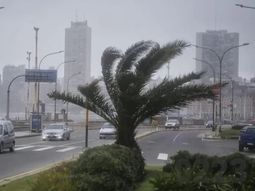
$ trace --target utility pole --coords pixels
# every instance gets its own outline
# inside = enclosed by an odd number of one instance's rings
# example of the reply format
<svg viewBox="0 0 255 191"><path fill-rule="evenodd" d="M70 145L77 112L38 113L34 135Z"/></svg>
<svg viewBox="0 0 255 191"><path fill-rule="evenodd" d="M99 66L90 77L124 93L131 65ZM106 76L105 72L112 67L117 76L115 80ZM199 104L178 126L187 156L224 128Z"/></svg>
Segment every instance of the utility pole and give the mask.
<svg viewBox="0 0 255 191"><path fill-rule="evenodd" d="M36 34L35 35L35 69L38 69L38 34L39 28L35 27L34 28ZM33 108L33 112L35 112L39 113L39 108L37 104L39 102L38 98L37 94L38 96L37 90L38 90L37 86L38 84L39 83L35 82L34 93L34 101Z"/></svg>
<svg viewBox="0 0 255 191"><path fill-rule="evenodd" d="M28 120L29 118L30 109L29 106L29 101L30 91L29 93L30 89L30 84L28 81L27 86L27 104L25 114L26 115L25 119ZM30 64L31 56L31 52L27 51L27 58L26 58L28 62L28 69L30 69Z"/></svg>

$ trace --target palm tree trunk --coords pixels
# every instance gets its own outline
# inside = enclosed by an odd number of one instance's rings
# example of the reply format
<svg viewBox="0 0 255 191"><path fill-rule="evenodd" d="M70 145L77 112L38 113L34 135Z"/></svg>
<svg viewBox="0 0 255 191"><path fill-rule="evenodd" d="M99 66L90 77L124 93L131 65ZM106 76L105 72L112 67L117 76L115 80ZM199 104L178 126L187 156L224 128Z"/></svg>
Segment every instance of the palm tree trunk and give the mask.
<svg viewBox="0 0 255 191"><path fill-rule="evenodd" d="M135 139L135 135L134 130L136 129L132 127L122 126L118 128L117 131L116 144L118 144L131 148L136 148L140 150L140 149Z"/></svg>

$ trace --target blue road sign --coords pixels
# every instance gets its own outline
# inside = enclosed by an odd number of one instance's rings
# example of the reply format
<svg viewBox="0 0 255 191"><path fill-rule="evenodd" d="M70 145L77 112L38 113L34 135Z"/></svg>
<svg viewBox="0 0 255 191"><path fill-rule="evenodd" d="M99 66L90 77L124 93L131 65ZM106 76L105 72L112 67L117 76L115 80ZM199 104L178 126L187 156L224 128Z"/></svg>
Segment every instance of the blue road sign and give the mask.
<svg viewBox="0 0 255 191"><path fill-rule="evenodd" d="M26 69L25 72L25 82L56 82L57 78L57 70L48 70L32 69Z"/></svg>

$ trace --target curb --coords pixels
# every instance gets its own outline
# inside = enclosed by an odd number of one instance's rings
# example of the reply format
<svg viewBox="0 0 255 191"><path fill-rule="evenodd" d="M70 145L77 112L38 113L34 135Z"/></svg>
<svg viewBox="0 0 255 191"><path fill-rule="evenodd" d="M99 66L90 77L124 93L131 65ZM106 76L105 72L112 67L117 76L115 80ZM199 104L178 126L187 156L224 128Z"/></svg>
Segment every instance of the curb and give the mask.
<svg viewBox="0 0 255 191"><path fill-rule="evenodd" d="M15 136L16 139L30 137L41 136L41 134L29 134L27 135Z"/></svg>

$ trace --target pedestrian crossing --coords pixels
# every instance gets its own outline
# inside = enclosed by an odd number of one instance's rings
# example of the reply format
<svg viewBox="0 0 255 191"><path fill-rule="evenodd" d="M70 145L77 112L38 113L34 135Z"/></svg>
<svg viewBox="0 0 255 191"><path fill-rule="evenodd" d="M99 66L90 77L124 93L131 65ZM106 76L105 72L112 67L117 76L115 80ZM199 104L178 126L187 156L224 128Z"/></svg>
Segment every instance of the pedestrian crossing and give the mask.
<svg viewBox="0 0 255 191"><path fill-rule="evenodd" d="M70 151L77 149L81 149L83 147L79 146L55 146L47 145L43 146L37 145L16 145L15 150L16 151L29 151L36 152L49 151L53 151L58 153L62 153Z"/></svg>

